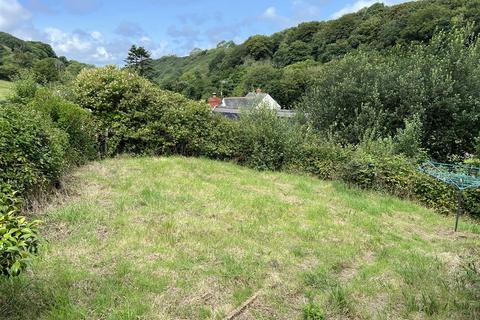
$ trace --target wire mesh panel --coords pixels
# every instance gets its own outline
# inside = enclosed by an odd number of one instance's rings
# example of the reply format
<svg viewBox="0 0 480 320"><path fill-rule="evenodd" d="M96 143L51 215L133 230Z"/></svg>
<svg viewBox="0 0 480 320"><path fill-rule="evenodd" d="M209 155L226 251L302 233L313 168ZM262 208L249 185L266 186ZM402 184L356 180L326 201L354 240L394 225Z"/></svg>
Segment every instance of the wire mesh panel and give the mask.
<svg viewBox="0 0 480 320"><path fill-rule="evenodd" d="M478 167L466 165L457 165L428 161L419 167L419 170L443 182L456 188L457 190L457 213L455 223L455 231L457 231L459 219L462 209L462 194L463 190L480 188L480 168Z"/></svg>
<svg viewBox="0 0 480 320"><path fill-rule="evenodd" d="M432 162L430 161L423 164L419 169L424 172L430 175L443 182L453 186L460 190L472 189L476 188L480 188L480 168L472 166L466 165L457 165L442 163Z"/></svg>

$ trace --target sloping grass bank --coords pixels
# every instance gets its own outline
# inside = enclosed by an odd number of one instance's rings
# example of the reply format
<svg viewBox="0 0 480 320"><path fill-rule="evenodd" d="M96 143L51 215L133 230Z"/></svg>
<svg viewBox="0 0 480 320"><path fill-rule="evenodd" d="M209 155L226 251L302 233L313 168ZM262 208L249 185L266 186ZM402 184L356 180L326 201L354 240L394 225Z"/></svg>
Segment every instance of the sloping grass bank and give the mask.
<svg viewBox="0 0 480 320"><path fill-rule="evenodd" d="M232 164L192 158L126 158L106 160L83 167L74 174L75 195L38 215L46 222L41 256L35 260L30 272L17 279L0 281L0 311L3 319L222 319L251 298L256 297L236 318L241 319L293 319L302 317L336 319L474 319L480 312L479 264L480 232L478 225L462 220L460 233L452 233L453 217L446 217L407 201L350 188L340 183L325 182L312 178L279 173L262 173Z"/></svg>

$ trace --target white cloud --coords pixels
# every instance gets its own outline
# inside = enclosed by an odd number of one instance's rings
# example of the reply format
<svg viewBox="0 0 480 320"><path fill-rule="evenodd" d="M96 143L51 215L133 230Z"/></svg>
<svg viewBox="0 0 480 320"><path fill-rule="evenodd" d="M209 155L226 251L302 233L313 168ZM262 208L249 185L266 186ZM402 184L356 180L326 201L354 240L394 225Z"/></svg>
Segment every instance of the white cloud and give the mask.
<svg viewBox="0 0 480 320"><path fill-rule="evenodd" d="M171 53L168 43L164 42L158 43L154 41L146 35L144 35L134 38L127 38L123 37L117 38L110 38L106 37L100 32L96 30L90 31L76 30L72 32L62 30L55 27L48 27L42 30L35 29L29 20L26 24L20 25L15 28L15 35L23 39L33 39L50 44L58 56L65 56L69 59L74 59L79 61L98 65L109 64L123 64L123 60L127 54L128 50L132 44L142 45L153 54L151 55L156 58L166 54ZM13 31L9 30L7 31L13 33Z"/></svg>
<svg viewBox="0 0 480 320"><path fill-rule="evenodd" d="M411 1L413 0L387 0L383 1L375 0L359 0L355 2L350 4L349 4L343 8L332 14L331 18L335 19L349 13L353 13L358 11L366 7L368 7L376 3L383 3L386 5L393 5L398 4L404 2Z"/></svg>
<svg viewBox="0 0 480 320"><path fill-rule="evenodd" d="M16 0L0 0L0 30L4 30L8 32L13 32L17 28L19 28L22 24L31 19L31 14Z"/></svg>
<svg viewBox="0 0 480 320"><path fill-rule="evenodd" d="M114 63L119 62L120 52L114 53L109 49L107 49L108 44L104 39L103 35L98 31L86 32L78 30L73 32L66 32L54 27L49 27L44 30L44 38L53 48L58 55L63 55L69 58L78 60L82 62L95 63L93 64ZM119 49L125 49L125 46L118 45ZM112 44L111 47L116 48Z"/></svg>
<svg viewBox="0 0 480 320"><path fill-rule="evenodd" d="M143 36L133 39L123 37L115 38L108 38L98 31L93 31L89 32L78 30L71 32L66 32L54 27L50 27L45 29L42 33L44 41L50 44L58 55L63 55L70 59L74 59L81 62L90 63L98 65L109 64L123 64L123 60L132 44L142 45L151 52L153 57L156 58L169 53L169 48L168 43L164 42L160 43L155 42L147 36Z"/></svg>
<svg viewBox="0 0 480 320"><path fill-rule="evenodd" d="M86 52L90 50L93 45L92 43L95 39L90 35L86 35L75 33L68 33L56 28L50 27L45 29L45 33L49 42L57 53L63 55L75 53Z"/></svg>
<svg viewBox="0 0 480 320"><path fill-rule="evenodd" d="M290 27L306 21L313 21L320 20L321 16L320 17L321 11L319 7L310 3L309 1L301 0L292 0L291 5L290 16L284 16L278 13L277 8L274 6L269 7L260 15L260 19L267 20L279 24L283 28Z"/></svg>
<svg viewBox="0 0 480 320"><path fill-rule="evenodd" d="M111 61L114 60L114 57L109 53L105 47L101 46L96 48L95 53L92 54L92 57L100 61L105 62Z"/></svg>
<svg viewBox="0 0 480 320"><path fill-rule="evenodd" d="M39 37L38 31L33 25L31 20L32 16L31 12L21 5L20 1L14 0L0 0L0 31L8 32L13 35L26 40L31 40Z"/></svg>
<svg viewBox="0 0 480 320"><path fill-rule="evenodd" d="M266 9L261 16L262 19L270 20L284 25L289 25L290 23L290 19L287 18L278 14L277 11L276 7L272 6Z"/></svg>
<svg viewBox="0 0 480 320"><path fill-rule="evenodd" d="M90 33L91 37L96 40L99 41L103 39L103 37L102 33L98 32L99 31L94 31Z"/></svg>
<svg viewBox="0 0 480 320"><path fill-rule="evenodd" d="M276 8L272 6L266 9L262 16L265 18L272 19L278 18L277 17Z"/></svg>
<svg viewBox="0 0 480 320"><path fill-rule="evenodd" d="M151 50L152 58L156 59L168 54L171 54L171 51L169 51L169 47L168 42L164 42L166 41L159 43L156 47Z"/></svg>

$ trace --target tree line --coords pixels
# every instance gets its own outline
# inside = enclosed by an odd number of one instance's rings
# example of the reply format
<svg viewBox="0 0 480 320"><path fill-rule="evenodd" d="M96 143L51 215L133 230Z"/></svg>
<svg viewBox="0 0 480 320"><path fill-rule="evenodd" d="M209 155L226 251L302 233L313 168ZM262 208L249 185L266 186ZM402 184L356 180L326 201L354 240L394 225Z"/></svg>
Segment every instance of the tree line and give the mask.
<svg viewBox="0 0 480 320"><path fill-rule="evenodd" d="M348 14L338 19L327 21L307 22L269 36L259 35L252 36L242 44L236 44L231 41L221 41L215 49L205 50L194 49L188 57L167 56L153 61L152 65L153 69L152 79L165 89L181 93L192 99L205 99L213 92L221 92L226 96L240 96L257 87L261 87L268 92L285 108L293 108L315 79L318 67L341 58L349 53L362 50L383 52L394 46L429 42L436 30L450 30L454 27L462 27L471 22L480 23L480 4L474 0L424 0L389 6L377 3L356 13ZM480 29L477 24L472 32L478 33Z"/></svg>

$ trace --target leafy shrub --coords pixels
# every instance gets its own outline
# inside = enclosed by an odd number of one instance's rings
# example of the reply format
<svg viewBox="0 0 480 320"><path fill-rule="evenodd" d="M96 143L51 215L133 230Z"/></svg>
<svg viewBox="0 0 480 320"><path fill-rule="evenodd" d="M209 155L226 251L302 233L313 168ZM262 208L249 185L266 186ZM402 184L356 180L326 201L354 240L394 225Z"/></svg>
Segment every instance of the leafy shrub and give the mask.
<svg viewBox="0 0 480 320"><path fill-rule="evenodd" d="M410 159L401 156L369 157L359 153L352 153L353 159L345 165L342 170L343 174L341 177L343 181L356 185L363 188L368 188L390 193L401 197L413 199L429 207L434 208L441 213L447 213L456 211L456 193L453 188L419 171L416 167L416 163ZM475 216L479 215L480 193L478 190L464 192L464 207L466 212Z"/></svg>
<svg viewBox="0 0 480 320"><path fill-rule="evenodd" d="M475 153L476 157L480 159L480 135L475 138Z"/></svg>
<svg viewBox="0 0 480 320"><path fill-rule="evenodd" d="M178 94L160 90L147 80L138 75L127 70L121 70L112 66L82 71L74 82L73 91L77 101L82 107L92 110L93 114L99 117L102 123L107 154L111 155L126 152L141 154L151 154L178 153L188 155L198 155L204 140L208 135L211 115L206 105L194 102Z"/></svg>
<svg viewBox="0 0 480 320"><path fill-rule="evenodd" d="M409 158L414 159L420 160L428 158L425 151L421 146L422 140L422 123L420 118L418 115L414 115L409 119L405 120L405 124L404 128L397 129L397 133L395 137L394 146L393 152L397 154L402 154Z"/></svg>
<svg viewBox="0 0 480 320"><path fill-rule="evenodd" d="M464 192L464 201L463 205L465 209L466 212L474 216L475 217L480 218L480 189L472 189Z"/></svg>
<svg viewBox="0 0 480 320"><path fill-rule="evenodd" d="M295 130L295 126L289 124L288 120L279 118L276 112L265 107L260 107L258 109L243 113L240 118L239 125L238 140L239 148L237 158L238 161L258 170L281 170L294 151L293 150L300 137Z"/></svg>
<svg viewBox="0 0 480 320"><path fill-rule="evenodd" d="M209 117L209 125L208 132L206 132L207 136L203 141L203 143L199 149L199 153L203 156L214 159L225 160L232 159L238 156L238 139L240 130L239 127L238 122L227 119L219 115L215 115Z"/></svg>
<svg viewBox="0 0 480 320"><path fill-rule="evenodd" d="M112 66L108 66L103 68L89 69L82 70L73 83L73 90L76 99L79 105L90 110L107 124L112 125L116 123L121 123L125 114L131 115L138 111L143 111L156 103L161 91L147 80L138 75L127 70L122 70Z"/></svg>
<svg viewBox="0 0 480 320"><path fill-rule="evenodd" d="M83 164L90 160L94 160L97 155L97 125L94 118L89 111L56 95L51 91L45 88L38 88L29 103L28 106L42 113L50 118L56 127L60 129L68 135L68 151L66 154L68 164L78 165Z"/></svg>
<svg viewBox="0 0 480 320"><path fill-rule="evenodd" d="M39 241L37 225L41 222L37 221L27 222L25 217L17 216L19 201L14 192L12 192L9 185L0 185L0 274L10 276L18 276L30 263L32 255L37 254Z"/></svg>
<svg viewBox="0 0 480 320"><path fill-rule="evenodd" d="M23 196L57 181L65 167L65 156L68 145L68 138L66 134L55 127L51 120L36 111L14 104L0 105L0 184L9 184Z"/></svg>
<svg viewBox="0 0 480 320"><path fill-rule="evenodd" d="M371 157L365 156L367 157L360 157L354 158L344 164L341 176L342 180L349 183L356 185L362 188L372 188L375 182L376 174L375 168L375 164Z"/></svg>
<svg viewBox="0 0 480 320"><path fill-rule="evenodd" d="M344 147L336 143L329 140L321 140L313 135L307 133L304 139L295 144L294 152L288 160L286 167L287 170L297 172L303 172L315 175L321 179L326 179L331 180L340 179L341 175L341 165L350 159L351 157L352 148L348 146Z"/></svg>
<svg viewBox="0 0 480 320"><path fill-rule="evenodd" d="M155 106L161 92L145 79L127 70L121 70L113 66L81 71L73 83L73 92L76 102L82 107L91 111L101 121L104 144L102 149L106 154L111 155L126 152L129 148L135 150L135 145L139 144L137 148L143 148L142 142L137 137L137 131L147 123L147 117L145 111Z"/></svg>
<svg viewBox="0 0 480 320"><path fill-rule="evenodd" d="M194 155L202 155L212 157L210 158L225 159L231 157L235 151L235 143L233 139L233 134L236 130L235 126L232 122L217 115L213 115L209 106L202 103L190 102L171 108L167 108L162 118L163 128L159 133L163 136L165 140L163 153L173 154L172 153L185 155L189 156Z"/></svg>
<svg viewBox="0 0 480 320"><path fill-rule="evenodd" d="M31 75L28 75L24 77L15 81L13 88L13 94L10 100L16 103L26 103L34 97L37 90L39 86L35 81Z"/></svg>
<svg viewBox="0 0 480 320"><path fill-rule="evenodd" d="M33 66L33 71L35 78L38 83L46 84L52 82L60 80L60 71L64 69L63 63L58 59L51 57L36 61Z"/></svg>
<svg viewBox="0 0 480 320"><path fill-rule="evenodd" d="M177 94L166 92L159 92L156 103L148 108L143 113L146 119L144 125L140 126L131 132L131 137L140 142L140 144L130 145L127 149L136 153L161 154L180 154L188 156L201 155L206 144L213 141L212 131L214 123L211 111L207 105L189 100Z"/></svg>
<svg viewBox="0 0 480 320"><path fill-rule="evenodd" d="M112 155L124 152L139 154L180 154L188 156L207 156L219 159L225 159L233 156L236 144L232 142L235 125L229 121L213 115L207 104L193 101L186 98L179 94L161 90L142 77L128 71L109 66L108 67L82 71L75 81L73 89L77 102L83 107L91 110L94 115L98 116L102 123L103 138L106 146L106 154Z"/></svg>

